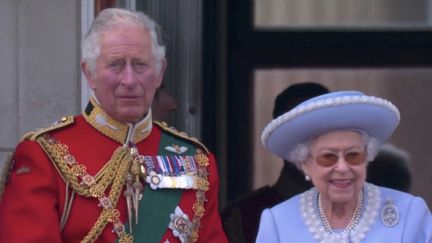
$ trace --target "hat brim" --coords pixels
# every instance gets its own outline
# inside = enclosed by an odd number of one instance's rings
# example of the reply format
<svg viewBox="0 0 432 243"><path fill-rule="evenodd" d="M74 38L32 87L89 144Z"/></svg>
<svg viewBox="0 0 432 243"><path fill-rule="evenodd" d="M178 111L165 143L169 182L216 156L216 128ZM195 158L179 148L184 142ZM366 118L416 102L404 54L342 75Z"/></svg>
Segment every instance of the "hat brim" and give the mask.
<svg viewBox="0 0 432 243"><path fill-rule="evenodd" d="M322 107L301 113L298 115L291 115L287 113L272 121L266 128L263 133L263 144L272 152L276 155L284 159L288 159L288 154L299 144L331 131L342 130L350 130L363 131L377 139L382 143L389 138L396 128L399 122L399 113L396 108L390 102L377 98L373 97L377 102L347 102L346 104L328 105L322 105Z"/></svg>

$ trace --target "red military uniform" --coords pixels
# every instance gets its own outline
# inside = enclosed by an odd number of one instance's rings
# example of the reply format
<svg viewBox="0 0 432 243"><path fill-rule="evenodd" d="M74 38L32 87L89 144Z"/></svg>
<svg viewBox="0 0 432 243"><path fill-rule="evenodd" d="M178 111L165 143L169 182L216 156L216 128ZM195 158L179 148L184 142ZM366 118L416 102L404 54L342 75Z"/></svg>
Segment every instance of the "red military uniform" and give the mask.
<svg viewBox="0 0 432 243"><path fill-rule="evenodd" d="M82 241L113 242L121 236L120 241L128 242L128 236L133 235L135 242L155 241L164 242L227 242L218 213L218 177L215 158L200 143L161 125L152 123L150 114L138 124L134 126L117 122L106 115L93 99L82 115L65 119L49 128L29 134L18 145L14 154L7 183L0 202L0 232L1 242L78 242ZM154 158L156 162L142 163L140 180L144 187L138 209L138 225L125 195L127 180L131 166L136 158ZM170 154L180 155L187 150L192 151L196 159L187 163L168 163L166 169L159 153L165 149ZM139 156L131 157L129 147L124 145L132 144ZM161 146L163 136L168 137L170 146ZM162 206L168 208L162 214L156 214ZM169 193L178 193L178 197L170 196ZM155 197L144 204L145 198ZM121 229L124 224L126 228L125 233ZM130 222L133 230L130 235ZM126 165L127 171L121 172ZM137 182L133 175L132 182Z"/></svg>

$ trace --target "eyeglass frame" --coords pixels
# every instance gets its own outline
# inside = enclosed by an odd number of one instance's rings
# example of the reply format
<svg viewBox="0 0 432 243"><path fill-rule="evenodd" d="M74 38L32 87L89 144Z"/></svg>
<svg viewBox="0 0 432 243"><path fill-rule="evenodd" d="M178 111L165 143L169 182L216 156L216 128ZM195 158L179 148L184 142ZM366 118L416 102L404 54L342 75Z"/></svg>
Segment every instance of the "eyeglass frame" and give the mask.
<svg viewBox="0 0 432 243"><path fill-rule="evenodd" d="M352 166L360 165L361 164L366 163L367 157L367 152L365 148L361 151L357 151L356 149L351 149L351 148L344 151L345 150L340 150L334 151L326 149L324 152L319 152L318 155L313 156L310 152L308 157L314 160L315 160L318 165L325 167L330 167L334 166L338 163L341 158L348 164ZM327 158L327 160L332 160L328 162L327 163L322 161L326 159L322 157L327 155L331 155L331 156L335 155L336 157L331 158ZM355 158L351 159L346 157L350 155L354 155L353 154L360 156L359 158Z"/></svg>

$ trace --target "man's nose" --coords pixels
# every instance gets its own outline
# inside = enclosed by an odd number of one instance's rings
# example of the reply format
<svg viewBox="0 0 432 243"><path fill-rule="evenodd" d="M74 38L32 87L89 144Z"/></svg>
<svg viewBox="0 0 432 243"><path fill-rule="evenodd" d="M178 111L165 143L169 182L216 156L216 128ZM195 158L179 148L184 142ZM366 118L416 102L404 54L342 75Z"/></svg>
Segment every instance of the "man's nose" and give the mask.
<svg viewBox="0 0 432 243"><path fill-rule="evenodd" d="M135 85L136 81L135 73L131 64L126 64L124 70L123 69L122 81L121 79L122 84L127 86L134 85Z"/></svg>

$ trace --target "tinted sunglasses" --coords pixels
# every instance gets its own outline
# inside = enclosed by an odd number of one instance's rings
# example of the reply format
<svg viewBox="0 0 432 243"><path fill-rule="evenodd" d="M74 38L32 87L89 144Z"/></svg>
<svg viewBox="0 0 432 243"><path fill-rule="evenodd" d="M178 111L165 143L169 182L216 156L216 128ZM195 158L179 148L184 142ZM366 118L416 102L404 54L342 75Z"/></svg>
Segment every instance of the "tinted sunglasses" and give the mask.
<svg viewBox="0 0 432 243"><path fill-rule="evenodd" d="M320 165L326 167L334 166L338 161L340 157L341 152L338 153L334 152L325 152L315 156L316 157L310 156ZM366 152L364 151L350 151L342 153L343 159L350 165L358 165L364 163L366 160Z"/></svg>

